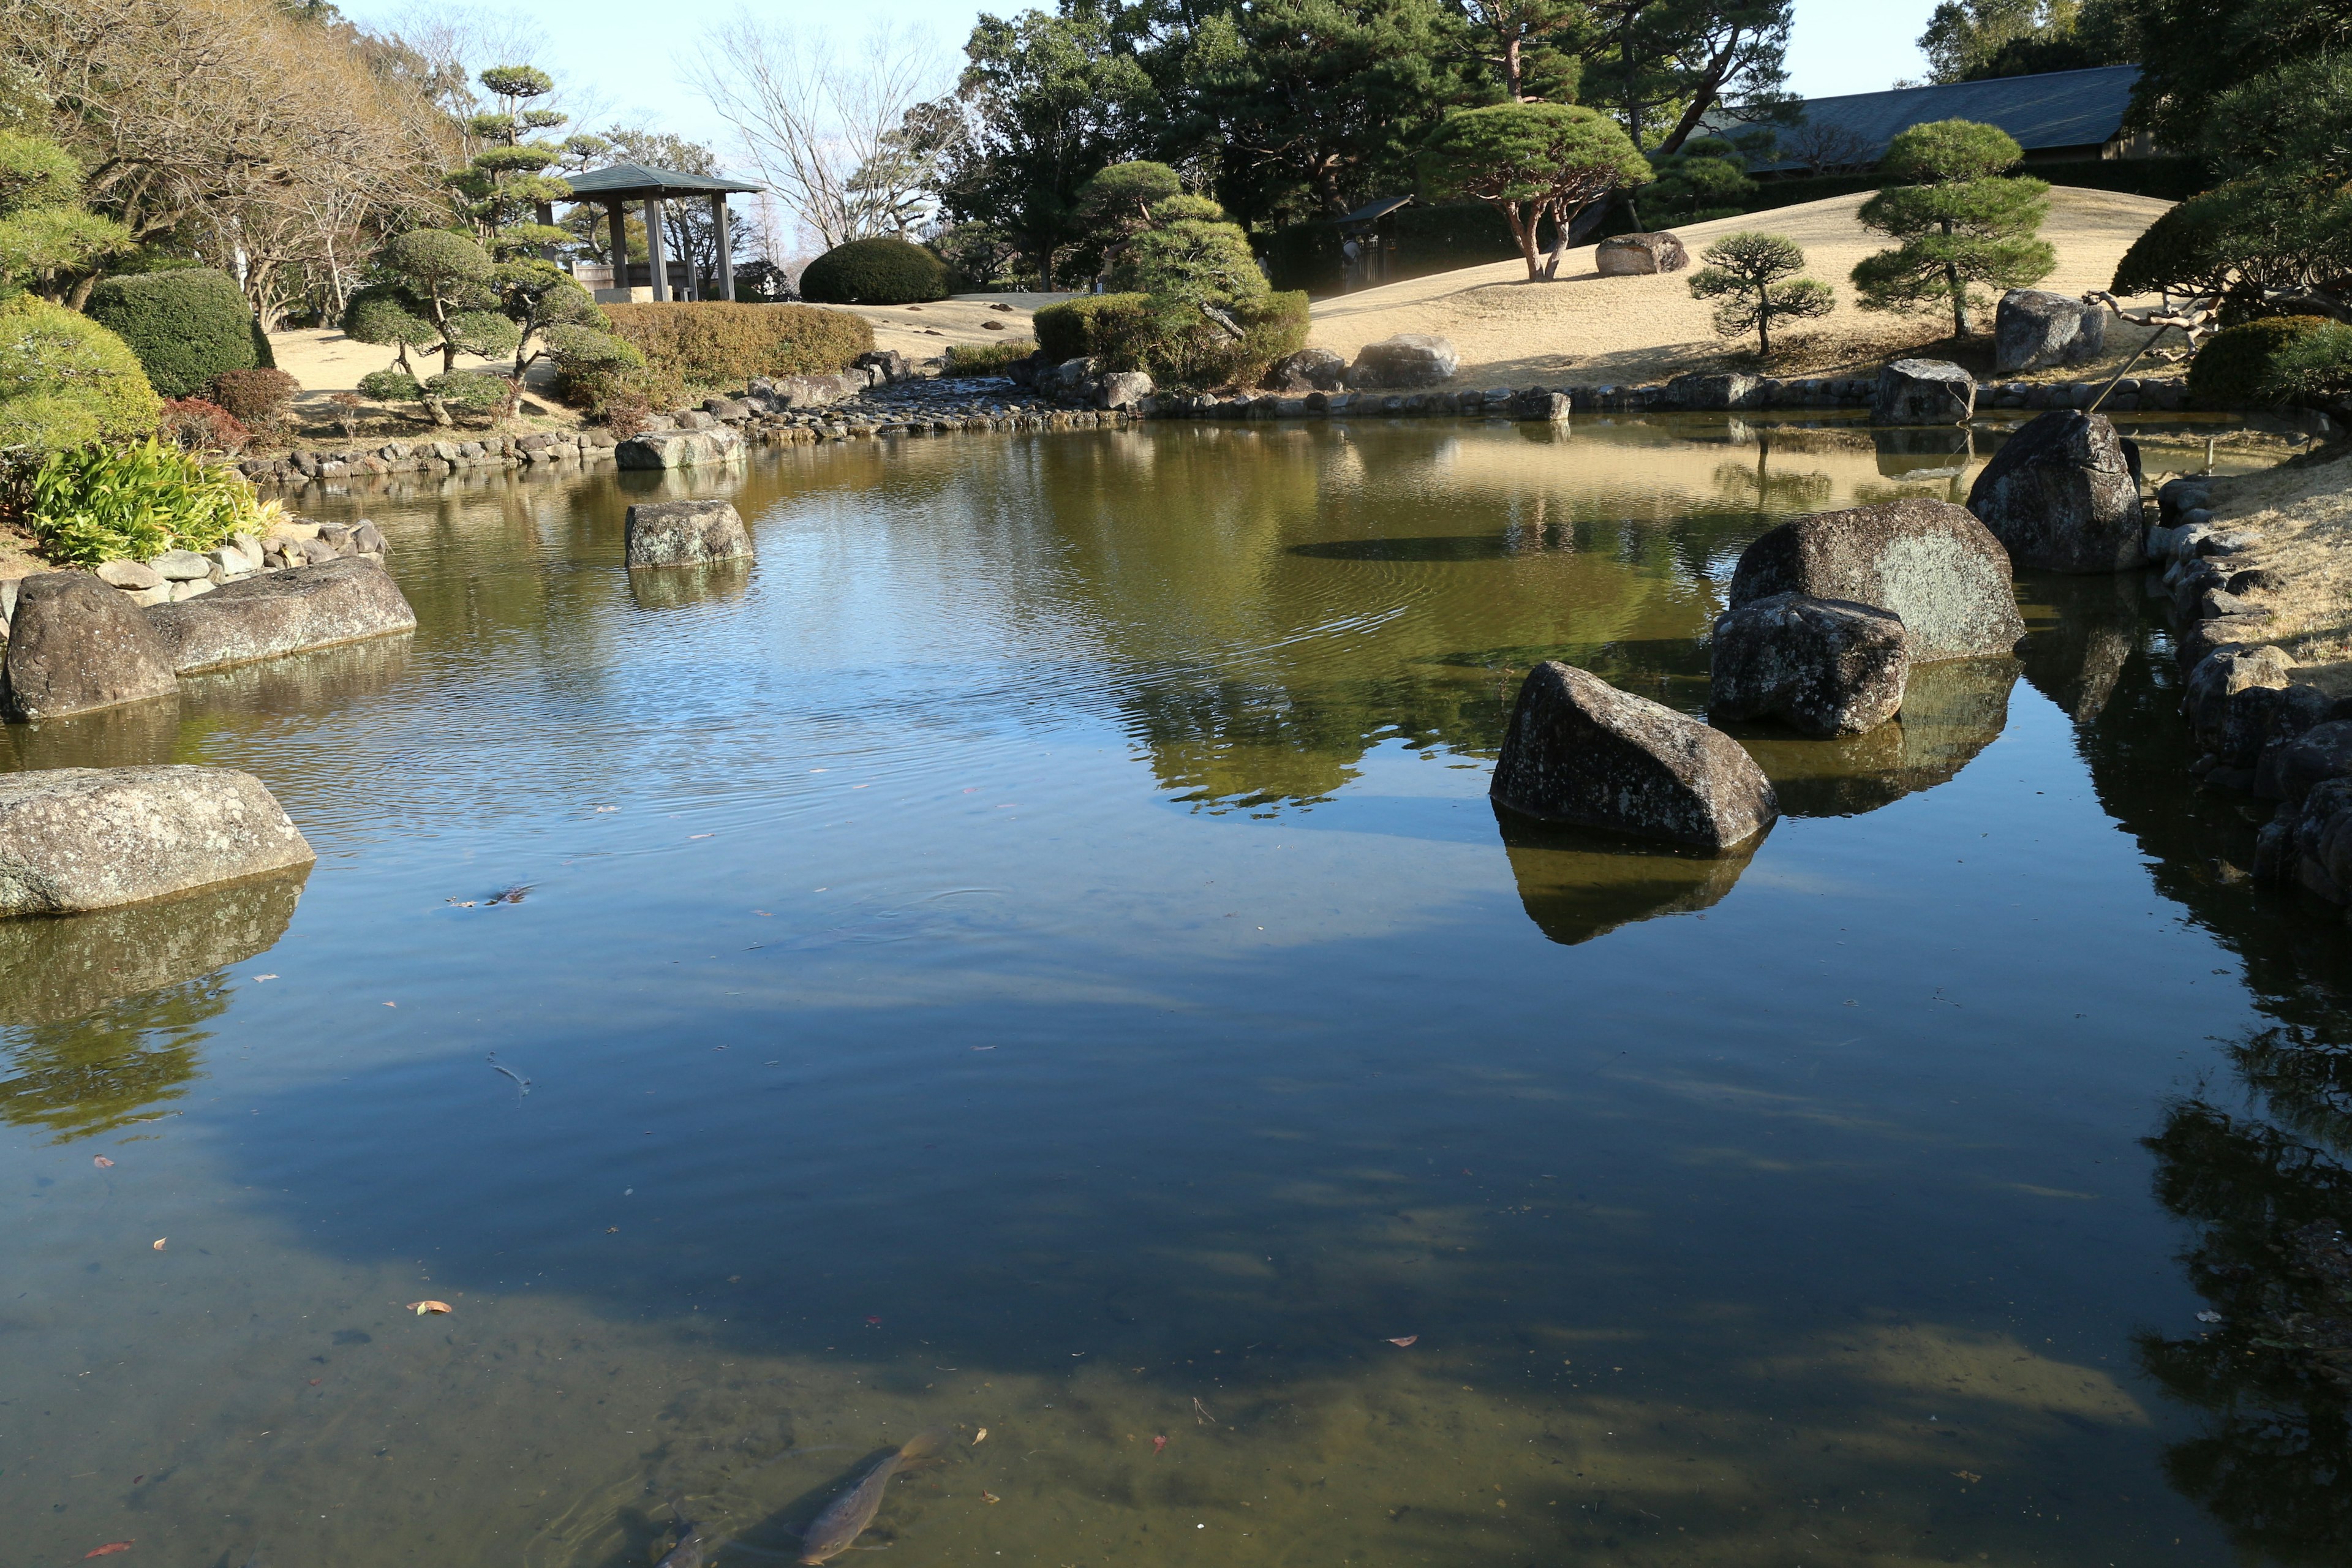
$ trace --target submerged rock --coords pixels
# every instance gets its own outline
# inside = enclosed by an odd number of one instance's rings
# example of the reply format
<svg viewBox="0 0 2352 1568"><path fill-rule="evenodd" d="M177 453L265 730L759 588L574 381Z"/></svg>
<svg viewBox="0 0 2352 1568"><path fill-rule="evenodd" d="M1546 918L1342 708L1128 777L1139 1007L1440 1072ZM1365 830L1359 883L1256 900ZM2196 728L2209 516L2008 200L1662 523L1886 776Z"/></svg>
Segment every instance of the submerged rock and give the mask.
<svg viewBox="0 0 2352 1568"><path fill-rule="evenodd" d="M5 674L6 716L21 721L45 720L177 694L171 653L143 610L126 595L87 572L70 571L31 575L21 582L1 672Z"/></svg>
<svg viewBox="0 0 2352 1568"><path fill-rule="evenodd" d="M1494 801L1531 816L1714 849L1739 845L1769 826L1779 812L1771 787L1748 754L1728 736L1681 713L1617 689L1581 669L1551 660L1535 667L1523 683L1489 789Z"/></svg>
<svg viewBox="0 0 2352 1568"><path fill-rule="evenodd" d="M1865 733L1894 717L1903 702L1909 664L1904 624L1893 613L1853 602L1780 593L1727 610L1715 623L1711 649L1710 715L1722 720L1777 719L1811 736L1822 738Z"/></svg>
<svg viewBox="0 0 2352 1568"><path fill-rule="evenodd" d="M310 865L315 858L304 838L257 778L233 769L194 766L157 766L103 770L71 768L0 775L0 917L78 912L162 898L211 884Z"/></svg>
<svg viewBox="0 0 2352 1568"><path fill-rule="evenodd" d="M2025 634L2007 552L1972 513L1949 502L1907 499L1805 517L1772 529L1751 543L1739 559L1728 596L1734 607L1786 592L1882 607L1901 618L1912 663L2010 653Z"/></svg>
<svg viewBox="0 0 2352 1568"><path fill-rule="evenodd" d="M2146 563L2146 535L2137 468L2106 416L2057 409L2038 416L2008 438L1976 478L1967 506L2001 542L2017 566L2079 574L2116 572Z"/></svg>
<svg viewBox="0 0 2352 1568"><path fill-rule="evenodd" d="M620 442L614 450L616 466L625 469L659 469L716 466L746 461L748 449L739 433L723 426L708 430L650 432Z"/></svg>
<svg viewBox="0 0 2352 1568"><path fill-rule="evenodd" d="M307 568L280 570L228 584L204 596L152 608L148 614L180 674L194 673L413 631L416 616L388 573L373 556L350 556Z"/></svg>
<svg viewBox="0 0 2352 1568"><path fill-rule="evenodd" d="M630 568L702 565L713 562L751 558L755 553L749 531L733 506L725 500L699 500L632 504L626 510L625 557Z"/></svg>
<svg viewBox="0 0 2352 1568"><path fill-rule="evenodd" d="M1874 386L1871 418L1874 425L1918 426L1966 424L1972 416L1975 393L1974 378L1963 368L1947 362L1908 359L1894 361L1882 368Z"/></svg>

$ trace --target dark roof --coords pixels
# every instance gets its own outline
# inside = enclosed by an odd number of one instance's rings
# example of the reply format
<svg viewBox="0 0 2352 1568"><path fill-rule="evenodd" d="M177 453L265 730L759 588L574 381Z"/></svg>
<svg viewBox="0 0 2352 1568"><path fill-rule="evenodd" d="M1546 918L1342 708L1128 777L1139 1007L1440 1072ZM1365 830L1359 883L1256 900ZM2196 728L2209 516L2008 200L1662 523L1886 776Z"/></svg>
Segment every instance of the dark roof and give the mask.
<svg viewBox="0 0 2352 1568"><path fill-rule="evenodd" d="M2011 134L2027 153L2048 149L2103 144L2117 136L2140 70L2137 65L2122 65L1806 100L1801 107L1805 122L1843 128L1868 141L1873 155L1882 153L1895 135L1914 125L1953 119L1991 123ZM1792 160L1759 166L1762 170L1797 168Z"/></svg>
<svg viewBox="0 0 2352 1568"><path fill-rule="evenodd" d="M665 196L754 192L765 188L758 184L685 173L638 163L624 163L565 177L576 197Z"/></svg>
<svg viewBox="0 0 2352 1568"><path fill-rule="evenodd" d="M1410 195L1377 200L1335 220L1337 224L1343 226L1371 222L1411 203L1413 198Z"/></svg>

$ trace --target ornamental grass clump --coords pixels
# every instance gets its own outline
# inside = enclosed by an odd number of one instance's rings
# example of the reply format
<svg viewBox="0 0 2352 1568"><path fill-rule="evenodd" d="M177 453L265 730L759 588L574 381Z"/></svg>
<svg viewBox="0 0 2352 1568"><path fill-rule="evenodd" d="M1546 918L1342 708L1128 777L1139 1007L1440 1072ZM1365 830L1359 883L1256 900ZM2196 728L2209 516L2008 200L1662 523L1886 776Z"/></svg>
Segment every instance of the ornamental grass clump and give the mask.
<svg viewBox="0 0 2352 1568"><path fill-rule="evenodd" d="M51 454L23 483L17 514L50 561L94 566L116 559L150 560L170 550L208 551L237 532L265 533L278 513L278 502L261 503L245 477L158 438L121 447L93 444Z"/></svg>
<svg viewBox="0 0 2352 1568"><path fill-rule="evenodd" d="M1823 282L1797 276L1807 264L1802 248L1784 237L1747 230L1722 237L1702 251L1703 268L1689 279L1689 290L1696 299L1719 299L1713 322L1716 332L1728 338L1757 332L1759 353L1768 357L1772 351L1771 335L1775 321L1817 319L1833 311L1836 302L1833 291Z"/></svg>

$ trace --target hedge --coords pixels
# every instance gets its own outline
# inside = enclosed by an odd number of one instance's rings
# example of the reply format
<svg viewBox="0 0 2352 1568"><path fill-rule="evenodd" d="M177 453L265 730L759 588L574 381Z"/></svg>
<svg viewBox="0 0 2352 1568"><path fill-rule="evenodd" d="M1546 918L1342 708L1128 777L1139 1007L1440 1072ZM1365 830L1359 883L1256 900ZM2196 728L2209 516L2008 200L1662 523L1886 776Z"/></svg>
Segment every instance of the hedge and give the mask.
<svg viewBox="0 0 2352 1568"><path fill-rule="evenodd" d="M2197 406L2209 409L2261 405L2278 401L2270 389L2276 357L2284 348L2332 325L2326 318L2305 316L2270 317L2227 328L2209 340L2190 362L2186 384Z"/></svg>
<svg viewBox="0 0 2352 1568"><path fill-rule="evenodd" d="M808 264L800 277L802 299L817 303L889 305L926 302L945 298L951 289L951 268L935 253L891 236L853 241L833 248Z"/></svg>
<svg viewBox="0 0 2352 1568"><path fill-rule="evenodd" d="M121 338L88 317L26 293L0 301L0 453L37 456L92 442L128 440L154 430L162 405L133 353Z"/></svg>
<svg viewBox="0 0 2352 1568"><path fill-rule="evenodd" d="M984 376L1003 374L1013 362L1028 357L1039 346L1032 340L1024 338L996 341L975 344L954 344L948 347L944 354L946 374L952 376Z"/></svg>
<svg viewBox="0 0 2352 1568"><path fill-rule="evenodd" d="M610 305L604 308L614 334L645 355L643 395L656 404L675 407L694 392L740 389L753 376L838 374L874 346L873 328L853 313L800 305L709 301Z"/></svg>
<svg viewBox="0 0 2352 1568"><path fill-rule="evenodd" d="M268 342L235 280L216 268L190 268L104 279L91 290L86 313L121 337L140 360L154 390L166 398L184 398L205 389L222 371L275 366Z"/></svg>
<svg viewBox="0 0 2352 1568"><path fill-rule="evenodd" d="M1245 331L1238 342L1205 317L1187 315L1139 293L1084 296L1035 311L1034 322L1041 352L1052 362L1093 356L1110 371L1143 370L1170 385L1255 384L1273 363L1305 346L1310 322L1307 295L1290 289L1230 307L1228 312Z"/></svg>

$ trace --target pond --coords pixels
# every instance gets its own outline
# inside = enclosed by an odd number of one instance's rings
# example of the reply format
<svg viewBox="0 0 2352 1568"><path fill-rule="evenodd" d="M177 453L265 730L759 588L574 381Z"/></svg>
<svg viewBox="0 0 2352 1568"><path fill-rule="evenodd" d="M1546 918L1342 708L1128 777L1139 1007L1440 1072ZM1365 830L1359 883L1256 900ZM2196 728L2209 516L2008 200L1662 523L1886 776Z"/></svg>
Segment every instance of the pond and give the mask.
<svg viewBox="0 0 2352 1568"><path fill-rule="evenodd" d="M917 1563L2082 1563L2343 1560L2342 1406L2199 1318L2267 1267L2266 1237L2326 1205L2331 1082L2299 1067L2345 1036L2341 926L2249 889L2250 809L2193 789L2168 637L2137 578L2028 581L2025 658L1929 668L1897 728L1836 745L1746 732L1791 811L1750 855L1711 860L1499 821L1484 792L1519 675L1551 656L1694 711L1705 700L1704 632L1741 547L1779 517L1903 494L1960 495L1994 435L1944 442L1713 418L1541 426L1361 422L953 437L761 453L745 476L508 475L304 506L383 527L416 635L193 681L169 709L7 731L0 767L204 761L258 773L320 852L308 877L0 932L0 1504L15 1562L63 1563L121 1541L130 1564L648 1564L669 1546L673 1493L752 1563L797 1556L794 1531L886 1447L945 1426L950 1455L893 1486L866 1542ZM730 493L758 539L750 570L630 578L617 563L631 499ZM2150 470L2202 468L2207 426L2143 427Z"/></svg>

